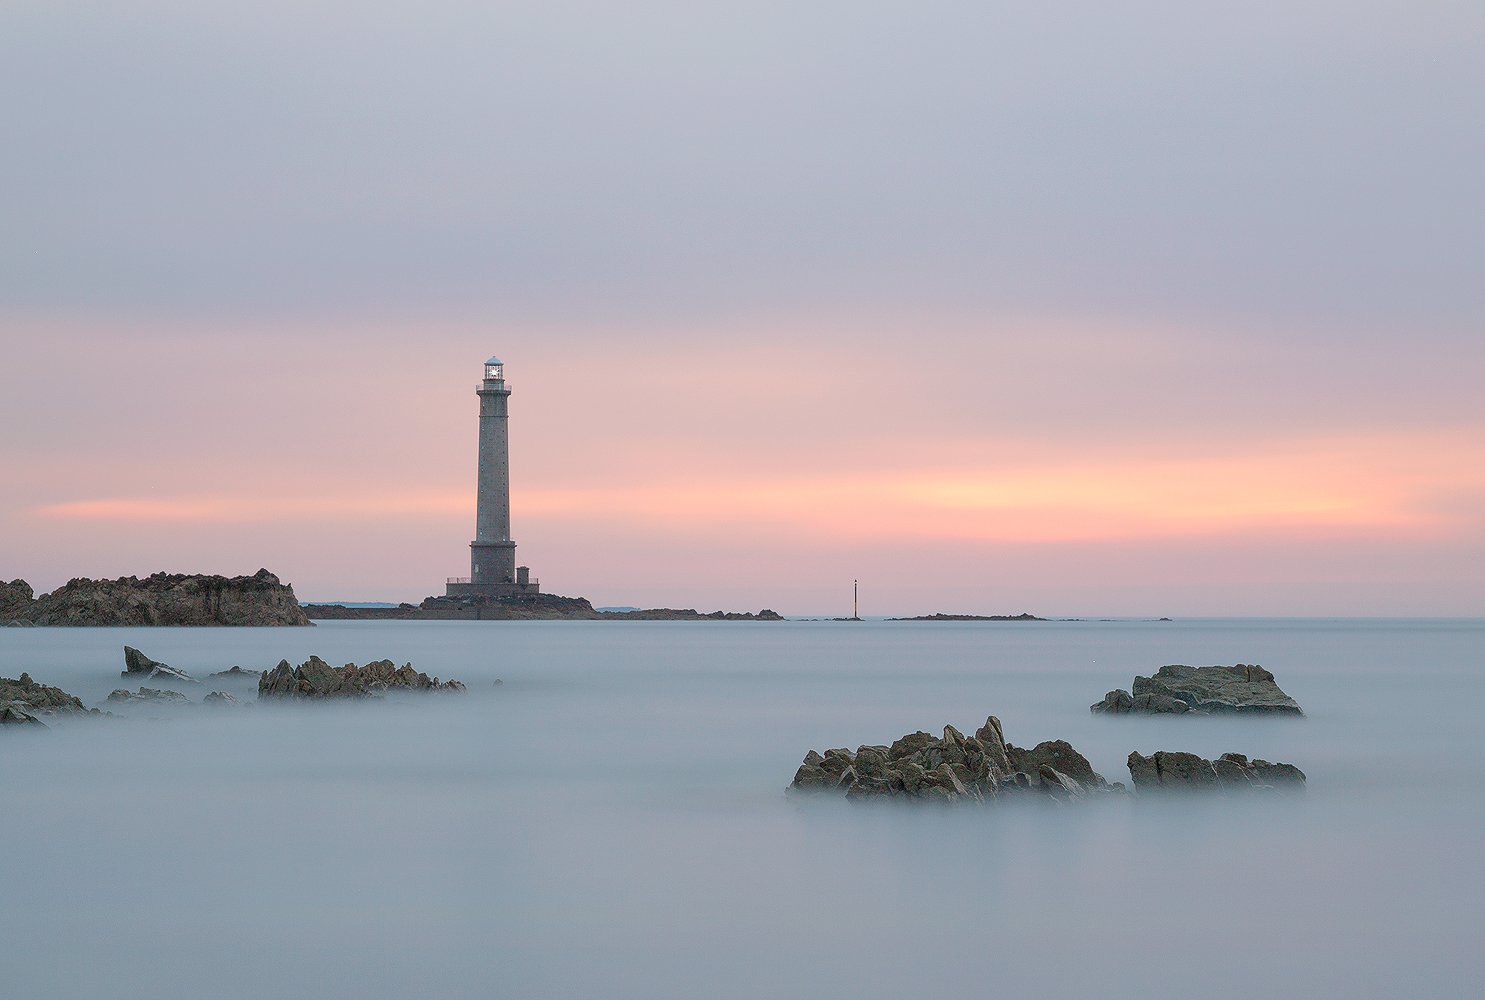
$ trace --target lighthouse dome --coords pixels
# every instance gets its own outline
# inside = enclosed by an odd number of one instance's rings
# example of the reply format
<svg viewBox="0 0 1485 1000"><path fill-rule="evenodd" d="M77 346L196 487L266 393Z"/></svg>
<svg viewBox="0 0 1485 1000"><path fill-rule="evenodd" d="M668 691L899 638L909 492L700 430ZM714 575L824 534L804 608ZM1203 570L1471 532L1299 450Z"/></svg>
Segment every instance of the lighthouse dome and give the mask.
<svg viewBox="0 0 1485 1000"><path fill-rule="evenodd" d="M487 365L501 365L504 363L497 357L493 356L484 363Z"/></svg>

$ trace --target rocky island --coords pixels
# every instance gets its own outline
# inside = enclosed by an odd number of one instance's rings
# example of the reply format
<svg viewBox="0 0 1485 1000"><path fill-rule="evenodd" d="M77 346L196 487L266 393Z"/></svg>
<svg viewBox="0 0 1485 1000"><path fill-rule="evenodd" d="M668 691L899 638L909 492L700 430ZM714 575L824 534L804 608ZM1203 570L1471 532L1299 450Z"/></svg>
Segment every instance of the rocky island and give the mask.
<svg viewBox="0 0 1485 1000"><path fill-rule="evenodd" d="M539 593L518 593L501 596L437 596L427 598L418 605L404 603L394 607L350 607L334 604L306 604L303 610L311 620L368 620L391 619L418 620L549 620L783 621L784 617L766 608L758 612L700 612L694 609L659 609L612 611L599 611L586 599Z"/></svg>
<svg viewBox="0 0 1485 1000"><path fill-rule="evenodd" d="M1259 666L1240 663L1232 666L1209 666L1165 665L1153 677L1135 676L1131 692L1118 689L1108 692L1102 701L1089 706L1094 714L1207 714L1258 713L1303 715L1300 706L1277 686L1272 673Z"/></svg>
<svg viewBox="0 0 1485 1000"><path fill-rule="evenodd" d="M265 568L252 575L231 577L217 575L156 573L143 579L130 576L107 581L76 578L49 594L33 597L31 587L23 579L0 585L0 621L41 626L302 626L311 625L290 587Z"/></svg>

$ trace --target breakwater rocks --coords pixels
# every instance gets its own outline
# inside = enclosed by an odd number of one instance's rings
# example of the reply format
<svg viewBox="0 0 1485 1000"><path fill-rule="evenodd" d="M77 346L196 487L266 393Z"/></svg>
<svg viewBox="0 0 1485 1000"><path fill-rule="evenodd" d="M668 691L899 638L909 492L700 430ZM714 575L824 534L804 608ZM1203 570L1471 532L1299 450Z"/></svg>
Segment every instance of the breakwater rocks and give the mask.
<svg viewBox="0 0 1485 1000"><path fill-rule="evenodd" d="M465 684L456 680L442 681L414 669L409 663L399 667L391 660L372 661L360 667L351 662L341 667L333 667L315 655L295 669L285 659L275 668L261 675L258 682L258 700L291 699L362 698L378 696L391 691L465 691Z"/></svg>
<svg viewBox="0 0 1485 1000"><path fill-rule="evenodd" d="M993 801L1004 795L1037 794L1059 799L1080 798L1088 794L1123 790L1121 785L1110 786L1077 751L1064 741L1044 742L1026 751L1005 742L1000 721L992 716L969 738L947 725L939 739L924 731L905 735L890 745L860 746L854 754L844 748L826 750L823 755L811 750L806 756L789 789L791 793L827 792L841 794L852 800L891 798L948 803Z"/></svg>
<svg viewBox="0 0 1485 1000"><path fill-rule="evenodd" d="M0 613L0 617L48 626L299 626L311 625L290 587L264 568L251 576L226 577L214 575L157 573L145 578L123 577L113 580L74 579L51 593L27 601L31 588L20 579L4 586L0 601L8 610Z"/></svg>
<svg viewBox="0 0 1485 1000"><path fill-rule="evenodd" d="M1131 693L1118 688L1109 692L1102 701L1090 706L1090 711L1103 714L1164 713L1178 714L1192 712L1204 714L1259 713L1303 715L1300 706L1279 688L1272 673L1259 666L1239 663L1233 666L1207 666L1165 665L1153 677L1135 676Z"/></svg>
<svg viewBox="0 0 1485 1000"><path fill-rule="evenodd" d="M1195 754L1182 752L1159 751L1147 757L1131 751L1127 763L1136 790L1238 791L1262 789L1292 790L1303 789L1306 780L1304 773L1295 765L1284 763L1270 763L1260 759L1250 760L1243 754L1227 753L1214 761L1204 759Z"/></svg>

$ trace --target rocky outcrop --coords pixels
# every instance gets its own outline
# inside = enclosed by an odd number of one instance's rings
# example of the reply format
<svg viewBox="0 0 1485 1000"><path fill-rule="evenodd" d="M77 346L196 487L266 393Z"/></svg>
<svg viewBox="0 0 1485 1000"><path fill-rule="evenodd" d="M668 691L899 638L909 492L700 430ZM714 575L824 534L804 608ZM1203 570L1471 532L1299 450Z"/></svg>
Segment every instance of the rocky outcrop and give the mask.
<svg viewBox="0 0 1485 1000"><path fill-rule="evenodd" d="M34 601L34 594L32 588L25 580L17 579L8 583L0 582L0 623L29 620Z"/></svg>
<svg viewBox="0 0 1485 1000"><path fill-rule="evenodd" d="M258 693L259 700L291 699L362 698L380 695L390 691L465 691L465 686L457 680L444 681L415 670L409 663L399 667L390 660L373 661L362 666L350 663L342 667L333 667L316 656L295 668L285 660L259 678Z"/></svg>
<svg viewBox="0 0 1485 1000"><path fill-rule="evenodd" d="M146 578L125 577L114 580L75 579L55 591L36 599L26 615L33 624L59 626L204 626L281 626L310 624L291 589L265 568L250 576L232 577L157 573Z"/></svg>
<svg viewBox="0 0 1485 1000"><path fill-rule="evenodd" d="M188 683L200 683L183 671L171 667L161 662L153 660L136 648L124 645L125 668L121 673L121 677L130 678L157 679Z"/></svg>
<svg viewBox="0 0 1485 1000"><path fill-rule="evenodd" d="M214 691L207 694L203 700L203 705L218 707L238 707L245 704L229 693L225 692Z"/></svg>
<svg viewBox="0 0 1485 1000"><path fill-rule="evenodd" d="M1194 712L1204 714L1255 713L1304 715L1299 705L1276 685L1273 674L1260 666L1239 663L1233 666L1207 666L1165 665L1153 677L1135 676L1132 693L1121 690L1110 691L1101 702L1090 706L1091 712L1110 714L1146 713L1181 713Z"/></svg>
<svg viewBox="0 0 1485 1000"><path fill-rule="evenodd" d="M0 678L0 709L9 709L26 716L43 716L55 714L89 714L80 699L58 688L37 683L28 673L23 672L18 679Z"/></svg>
<svg viewBox="0 0 1485 1000"><path fill-rule="evenodd" d="M789 789L791 793L825 792L843 795L852 800L886 798L953 803L986 803L1008 794L1032 793L1065 799L1111 788L1071 746L1062 741L1046 742L1026 751L1005 742L999 720L992 716L969 738L947 725L939 738L922 731L906 735L889 745L861 745L854 754L843 748L826 750L822 755L812 749L806 756Z"/></svg>
<svg viewBox="0 0 1485 1000"><path fill-rule="evenodd" d="M1291 764L1252 760L1241 754L1227 753L1214 761L1204 759L1194 753L1158 751L1147 757L1132 751L1127 760L1132 782L1137 791L1238 791L1261 789L1295 790L1304 788L1306 777L1299 768Z"/></svg>

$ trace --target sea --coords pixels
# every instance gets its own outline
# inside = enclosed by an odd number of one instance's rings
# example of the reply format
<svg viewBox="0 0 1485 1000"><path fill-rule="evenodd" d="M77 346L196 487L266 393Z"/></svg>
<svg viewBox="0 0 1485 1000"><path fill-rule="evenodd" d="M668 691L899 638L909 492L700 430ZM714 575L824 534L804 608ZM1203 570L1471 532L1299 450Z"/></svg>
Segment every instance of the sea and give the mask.
<svg viewBox="0 0 1485 1000"><path fill-rule="evenodd" d="M315 654L335 664L385 658L467 684L467 693L330 704L150 709L0 733L0 994L6 997L275 998L906 998L919 996L1068 998L1469 997L1485 995L1485 619L1198 619L1169 621L967 622L325 622L313 628L0 628L0 676L27 672L97 705L119 686L125 643L198 677L236 665L256 670ZM971 808L872 806L784 793L806 751L884 743L915 730L971 732L993 714L1017 746L1066 738L1109 780L1126 782L1129 751L1235 752L1298 765L1309 777L1302 796L1106 797L1070 804L1032 799ZM1087 706L1163 664L1263 664L1304 708L1305 718L1092 716ZM221 689L251 702L253 684L210 681L191 694Z"/></svg>

